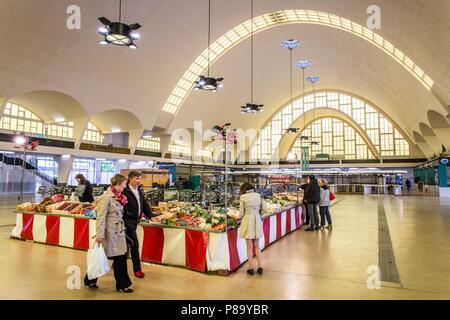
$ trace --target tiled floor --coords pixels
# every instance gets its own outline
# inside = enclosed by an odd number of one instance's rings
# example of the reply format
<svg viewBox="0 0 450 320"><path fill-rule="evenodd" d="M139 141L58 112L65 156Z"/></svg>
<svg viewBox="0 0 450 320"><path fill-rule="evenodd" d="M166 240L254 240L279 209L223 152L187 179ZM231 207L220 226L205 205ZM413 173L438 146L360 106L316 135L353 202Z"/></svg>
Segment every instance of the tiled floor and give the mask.
<svg viewBox="0 0 450 320"><path fill-rule="evenodd" d="M335 228L332 232L324 231L314 233L296 232L269 247L263 254L265 267L265 276L247 276L245 267L227 277L208 275L173 267L144 265L144 270L147 274L146 279L133 279L135 293L128 295L115 293L113 275L108 275L99 280L100 290L95 292L82 288L78 290L68 290L66 284L69 274L65 273L69 266L79 266L83 277L86 264L86 252L8 239L11 227L0 227L0 299L205 299L450 299L450 200L422 197L382 197L384 203L402 287L383 287L369 291L367 286L368 268L378 263L378 197L342 196L343 201L332 209ZM13 225L16 217L10 212L14 207L10 200L0 203L0 225Z"/></svg>

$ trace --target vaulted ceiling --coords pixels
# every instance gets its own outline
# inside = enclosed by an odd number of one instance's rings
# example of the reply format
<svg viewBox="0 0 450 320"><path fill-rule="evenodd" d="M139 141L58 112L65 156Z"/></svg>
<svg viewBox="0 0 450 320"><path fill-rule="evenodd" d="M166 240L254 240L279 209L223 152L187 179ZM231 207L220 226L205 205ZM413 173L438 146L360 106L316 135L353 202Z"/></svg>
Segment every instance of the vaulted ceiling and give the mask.
<svg viewBox="0 0 450 320"><path fill-rule="evenodd" d="M65 119L82 115L103 119L108 110L124 110L123 114L133 113L140 121L139 128L171 132L178 128L192 128L194 120L202 120L205 129L229 121L238 129L261 128L274 112L289 100L289 53L279 46L283 39L296 38L302 42L302 46L294 51L294 60L309 59L314 63L307 73L322 76L316 89L334 89L347 91L363 97L378 106L413 138L425 127L419 123L431 125L427 116L432 109L443 117L448 117L450 107L450 0L380 0L376 3L381 7L382 28L374 31L407 55L435 81L430 92L396 61L377 47L350 33L320 25L295 24L278 26L258 33L255 37L255 102L266 104L265 112L257 115L241 115L240 106L248 102L250 94L250 40L245 40L225 53L213 66L211 72L215 76L223 76L225 88L217 93L191 92L175 116L162 111L165 102L186 70L207 47L207 0L124 0L123 20L130 23L138 22L143 26L138 50L98 45L97 18L103 16L116 20L118 1L106 0L0 0L0 33L2 41L0 49L0 93L6 100L27 103L39 113L48 108L52 111L42 118L56 118L59 103ZM368 17L366 10L373 0L255 0L255 16L280 10L295 9L316 10L344 17L364 26ZM250 18L250 0L212 0L212 36L213 40ZM81 7L81 30L66 29L66 8L74 3ZM300 94L299 72L295 69L294 94Z"/></svg>

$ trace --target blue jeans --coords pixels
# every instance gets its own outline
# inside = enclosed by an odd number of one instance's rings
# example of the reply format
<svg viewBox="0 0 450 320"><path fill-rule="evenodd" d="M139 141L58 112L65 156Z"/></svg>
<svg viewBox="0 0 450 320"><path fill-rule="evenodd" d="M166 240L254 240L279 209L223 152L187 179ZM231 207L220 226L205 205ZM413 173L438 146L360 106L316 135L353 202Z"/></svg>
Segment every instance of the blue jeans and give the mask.
<svg viewBox="0 0 450 320"><path fill-rule="evenodd" d="M329 209L329 206L322 206L324 207L320 207L321 225L321 226L325 226L325 218L326 218L328 225L332 225L332 221Z"/></svg>

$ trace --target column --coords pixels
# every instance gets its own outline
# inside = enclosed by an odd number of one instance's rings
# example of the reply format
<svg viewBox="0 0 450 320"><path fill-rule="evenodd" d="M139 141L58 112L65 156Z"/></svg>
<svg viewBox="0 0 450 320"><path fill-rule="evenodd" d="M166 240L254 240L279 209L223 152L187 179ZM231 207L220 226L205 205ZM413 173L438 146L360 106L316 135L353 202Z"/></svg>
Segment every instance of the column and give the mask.
<svg viewBox="0 0 450 320"><path fill-rule="evenodd" d="M55 156L55 161L57 162L58 166L58 184L62 184L66 185L68 182L75 158L72 156Z"/></svg>

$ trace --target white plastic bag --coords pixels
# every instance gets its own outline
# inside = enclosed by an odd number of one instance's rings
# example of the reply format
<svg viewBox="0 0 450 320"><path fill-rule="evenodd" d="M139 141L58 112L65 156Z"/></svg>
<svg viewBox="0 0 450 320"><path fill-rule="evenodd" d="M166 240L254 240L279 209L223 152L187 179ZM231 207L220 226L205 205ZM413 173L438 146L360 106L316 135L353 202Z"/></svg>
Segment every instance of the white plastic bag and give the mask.
<svg viewBox="0 0 450 320"><path fill-rule="evenodd" d="M88 250L87 257L87 275L89 280L95 279L100 277L106 274L110 271L110 265L102 245L99 246L97 242L96 242L93 248Z"/></svg>

